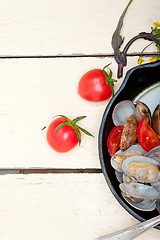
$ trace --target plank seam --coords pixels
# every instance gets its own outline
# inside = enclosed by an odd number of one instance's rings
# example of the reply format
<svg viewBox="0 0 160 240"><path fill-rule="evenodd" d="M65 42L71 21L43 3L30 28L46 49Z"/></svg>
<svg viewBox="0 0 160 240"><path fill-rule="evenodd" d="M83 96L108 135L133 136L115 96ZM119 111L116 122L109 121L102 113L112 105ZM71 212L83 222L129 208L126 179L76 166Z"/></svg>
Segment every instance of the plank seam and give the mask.
<svg viewBox="0 0 160 240"><path fill-rule="evenodd" d="M114 57L114 54L99 54L101 53L89 54L74 53L72 54L65 54L49 55L0 55L0 59L14 59L37 58L92 58L90 57L97 58ZM138 53L128 53L127 56L133 57L141 55L141 56L146 57L151 57L157 55L157 52L147 53L142 53L136 52Z"/></svg>
<svg viewBox="0 0 160 240"><path fill-rule="evenodd" d="M1 168L0 171L0 175L13 174L97 174L102 173L102 170L99 168L84 168L86 169L78 168L74 169L68 168Z"/></svg>

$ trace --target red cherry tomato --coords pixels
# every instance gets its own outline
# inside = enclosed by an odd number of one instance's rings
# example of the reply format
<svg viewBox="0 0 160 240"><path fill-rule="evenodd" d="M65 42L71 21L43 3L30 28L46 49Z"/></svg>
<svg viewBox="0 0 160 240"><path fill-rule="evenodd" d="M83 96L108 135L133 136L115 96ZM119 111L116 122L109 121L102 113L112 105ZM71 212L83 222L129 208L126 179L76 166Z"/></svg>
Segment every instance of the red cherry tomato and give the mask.
<svg viewBox="0 0 160 240"><path fill-rule="evenodd" d="M123 126L117 126L113 128L109 134L107 141L107 145L109 154L112 156L114 155L119 148L120 144L121 137L123 129Z"/></svg>
<svg viewBox="0 0 160 240"><path fill-rule="evenodd" d="M67 125L63 126L60 128L55 132L56 127L63 123L67 122L68 121L63 118L56 118L49 126L47 132L47 139L48 143L55 151L60 152L66 152L70 150L75 147L78 143L78 138L73 128L73 127Z"/></svg>
<svg viewBox="0 0 160 240"><path fill-rule="evenodd" d="M147 122L147 120L143 117L140 121L138 127L138 140L143 149L148 152L149 151L153 148L159 145L160 145L160 141L157 136L153 129L151 127Z"/></svg>
<svg viewBox="0 0 160 240"><path fill-rule="evenodd" d="M111 85L106 83L106 77L102 69L93 69L84 74L81 78L79 82L78 89L78 94L84 99L89 101L96 102L103 101L107 99L112 96L112 91L110 86Z"/></svg>

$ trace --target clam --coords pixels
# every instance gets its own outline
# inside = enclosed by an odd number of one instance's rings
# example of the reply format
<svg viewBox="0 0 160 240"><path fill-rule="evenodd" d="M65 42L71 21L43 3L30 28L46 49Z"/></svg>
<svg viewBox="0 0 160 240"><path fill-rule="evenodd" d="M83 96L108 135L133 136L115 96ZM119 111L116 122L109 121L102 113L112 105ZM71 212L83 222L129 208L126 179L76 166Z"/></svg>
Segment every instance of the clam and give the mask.
<svg viewBox="0 0 160 240"><path fill-rule="evenodd" d="M112 116L113 123L117 126L124 126L121 137L120 146L120 150L115 153L111 160L111 164L115 171L115 175L120 184L119 185L123 197L130 205L139 210L146 211L153 211L156 207L160 214L160 146L154 148L147 153L143 150L140 144L136 144L137 138L137 132L138 124L142 117L144 117L154 130L160 139L160 103L156 108L151 119L151 112L149 108L144 102L138 101L134 104L129 100L125 100L118 103L115 107L113 111Z"/></svg>
<svg viewBox="0 0 160 240"><path fill-rule="evenodd" d="M145 185L141 183L133 182L129 182L131 183L121 183L119 186L121 191L123 192L129 196L136 198L145 199L159 199L160 197L160 191L159 191L153 187L148 185Z"/></svg>
<svg viewBox="0 0 160 240"><path fill-rule="evenodd" d="M120 151L122 150L117 151L111 159L111 164L114 169L118 171L122 172L122 164L125 159L130 156L140 155L144 155L146 153L140 145L141 144L135 144L133 145L125 151Z"/></svg>
<svg viewBox="0 0 160 240"><path fill-rule="evenodd" d="M151 112L148 106L144 103L140 101L139 100L136 104L135 110L135 114L134 112L136 118L138 122L140 121L143 116L151 126Z"/></svg>
<svg viewBox="0 0 160 240"><path fill-rule="evenodd" d="M132 206L137 209L143 211L153 211L156 207L156 200L154 199L141 199L141 201L139 202L132 201L132 199L123 193L122 194L123 198Z"/></svg>
<svg viewBox="0 0 160 240"><path fill-rule="evenodd" d="M152 149L144 155L147 157L149 157L154 159L160 162L160 146L158 146Z"/></svg>
<svg viewBox="0 0 160 240"><path fill-rule="evenodd" d="M157 199L156 206L156 208L159 214L160 214L160 199Z"/></svg>
<svg viewBox="0 0 160 240"><path fill-rule="evenodd" d="M128 202L130 202L134 204L136 204L141 202L145 199L143 199L132 197L122 192L121 191L121 195L125 198L126 202L128 199Z"/></svg>
<svg viewBox="0 0 160 240"><path fill-rule="evenodd" d="M154 111L152 118L152 126L158 137L160 138L160 104L158 105L157 106Z"/></svg>
<svg viewBox="0 0 160 240"><path fill-rule="evenodd" d="M137 181L143 183L150 183L158 181L160 178L159 164L156 160L143 156L134 156L126 159L122 164L122 171L128 176L135 181Z"/></svg>
<svg viewBox="0 0 160 240"><path fill-rule="evenodd" d="M123 174L123 182L126 183L134 181L128 176L124 173Z"/></svg>
<svg viewBox="0 0 160 240"><path fill-rule="evenodd" d="M119 171L115 170L115 175L118 181L121 183L123 182L123 173Z"/></svg>
<svg viewBox="0 0 160 240"><path fill-rule="evenodd" d="M159 191L160 191L160 181L158 181L156 182L150 184Z"/></svg>
<svg viewBox="0 0 160 240"><path fill-rule="evenodd" d="M125 123L122 133L121 138L120 144L120 148L123 152L124 151L127 149L136 142L137 136L137 130L138 126L136 118L135 119L134 115L131 115L127 120Z"/></svg>
<svg viewBox="0 0 160 240"><path fill-rule="evenodd" d="M119 102L114 108L112 115L112 118L113 122L116 126L120 125L124 126L124 125L126 121L129 117L129 116L134 114L135 110L135 107L133 103L131 103L133 102L129 100L126 100Z"/></svg>
<svg viewBox="0 0 160 240"><path fill-rule="evenodd" d="M123 162L126 158L124 155L118 154L122 152L118 151L111 159L111 164L114 169L119 172L122 172L122 168L121 170L122 167L122 164Z"/></svg>

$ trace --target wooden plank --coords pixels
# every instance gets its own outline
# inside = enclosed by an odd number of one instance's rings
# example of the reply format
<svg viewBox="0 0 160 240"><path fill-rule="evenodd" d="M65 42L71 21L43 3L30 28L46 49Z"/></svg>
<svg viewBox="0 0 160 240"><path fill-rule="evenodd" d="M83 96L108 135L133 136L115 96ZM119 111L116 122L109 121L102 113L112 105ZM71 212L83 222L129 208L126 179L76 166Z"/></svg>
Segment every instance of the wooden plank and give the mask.
<svg viewBox="0 0 160 240"><path fill-rule="evenodd" d="M113 59L109 58L65 58L56 59L9 59L1 60L0 69L0 133L1 152L0 150L1 168L31 168L35 167L50 168L100 168L98 153L98 135L103 113L110 99L106 101L98 103L92 103L81 99L77 93L78 82L81 76L87 71L94 68L101 68L110 62L113 62L111 66L113 73L113 77L116 78L117 70L117 65ZM72 118L85 115L87 117L78 123L81 127L85 128L93 134L94 138L82 134L82 142L80 146L65 154L60 154L52 150L48 145L46 139L46 131L49 124L57 114L62 114ZM137 57L130 57L128 60L128 65L124 70L124 74L130 68L137 65ZM119 79L115 86L115 91L117 91L123 79ZM42 130L45 126L46 128Z"/></svg>
<svg viewBox="0 0 160 240"><path fill-rule="evenodd" d="M138 223L138 220L134 219L130 214L123 209L111 193L106 183L102 174L89 174L81 175L77 174L61 175L50 175L24 175L20 177L19 175L9 175L0 177L0 197L1 201L0 208L1 215L0 222L0 231L1 239L6 240L10 240L14 239L19 240L29 240L27 239L42 240L46 239L49 240L80 240L84 239L91 240L95 239L100 236L107 234ZM142 235L144 240L155 240L159 238L159 230L153 229ZM137 240L142 239L141 235Z"/></svg>
<svg viewBox="0 0 160 240"><path fill-rule="evenodd" d="M111 40L112 35L116 27L119 18L124 8L125 8L129 0L100 0L90 1L92 0L67 0L69 1L62 0L56 1L58 0L27 0L29 1L21 0L22 1L16 0L12 1L0 0L0 4L1 8L0 13L0 27L1 25L0 36L1 56L16 55L22 56L37 55L77 54L87 54L112 53ZM150 31L153 22L159 20L160 3L159 0L143 0L139 1L133 1L126 16L122 32L126 42L139 33L143 31ZM141 51L146 46L147 42L145 41L139 40L131 47L130 52L134 52ZM154 51L155 47L152 46L148 51Z"/></svg>
<svg viewBox="0 0 160 240"><path fill-rule="evenodd" d="M89 174L102 173L102 171L101 169L91 168L86 168L82 169L78 168L79 169L59 168L60 169L56 168L19 168L21 169L15 168L0 168L0 175L13 174L47 174L78 174L84 174L88 173Z"/></svg>

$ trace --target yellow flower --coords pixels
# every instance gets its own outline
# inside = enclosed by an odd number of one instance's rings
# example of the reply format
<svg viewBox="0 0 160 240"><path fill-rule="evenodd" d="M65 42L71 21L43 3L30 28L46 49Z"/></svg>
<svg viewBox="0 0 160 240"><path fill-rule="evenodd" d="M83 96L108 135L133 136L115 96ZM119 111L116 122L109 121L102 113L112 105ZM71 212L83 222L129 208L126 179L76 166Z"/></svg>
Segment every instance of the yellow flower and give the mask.
<svg viewBox="0 0 160 240"><path fill-rule="evenodd" d="M153 25L155 27L160 27L160 23L157 21L158 22L154 22Z"/></svg>
<svg viewBox="0 0 160 240"><path fill-rule="evenodd" d="M154 62L158 60L160 60L160 57L156 56L154 57L149 59L150 62Z"/></svg>
<svg viewBox="0 0 160 240"><path fill-rule="evenodd" d="M140 63L144 62L144 58L143 60L142 57L139 57L138 61L137 62L138 64L142 64Z"/></svg>

